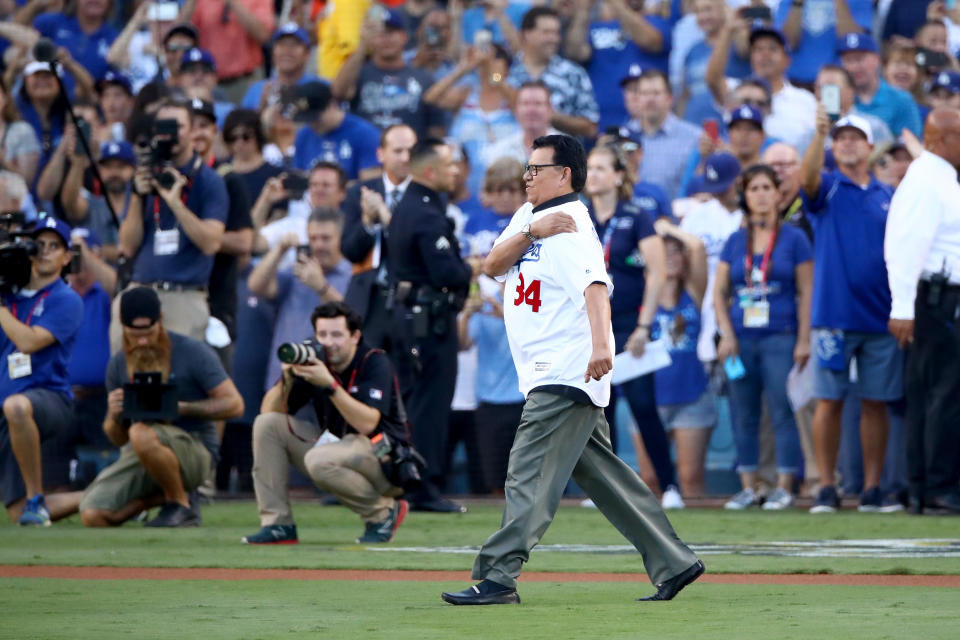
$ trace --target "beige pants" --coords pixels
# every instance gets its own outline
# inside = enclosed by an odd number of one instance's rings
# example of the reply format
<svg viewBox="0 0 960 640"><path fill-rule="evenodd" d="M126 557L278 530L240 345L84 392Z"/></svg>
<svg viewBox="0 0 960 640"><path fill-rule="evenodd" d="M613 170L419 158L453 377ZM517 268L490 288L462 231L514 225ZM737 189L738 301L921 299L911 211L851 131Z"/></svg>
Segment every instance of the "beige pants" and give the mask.
<svg viewBox="0 0 960 640"><path fill-rule="evenodd" d="M359 515L366 522L378 522L386 518L396 502L391 496L399 492L385 477L366 437L348 434L341 441L314 447L314 442L321 434L320 428L309 422L279 413L260 414L253 424L253 464L252 473L262 526L294 524L288 493L289 480L288 465L292 464L298 470L311 478L319 488L332 494L343 504Z"/></svg>
<svg viewBox="0 0 960 640"><path fill-rule="evenodd" d="M202 291L171 291L157 290L163 316L163 325L166 330L181 334L205 342L205 334L210 315L207 293ZM111 353L115 353L122 348L122 330L119 313L121 294L114 297L111 309L110 340ZM132 282L127 289L143 285Z"/></svg>

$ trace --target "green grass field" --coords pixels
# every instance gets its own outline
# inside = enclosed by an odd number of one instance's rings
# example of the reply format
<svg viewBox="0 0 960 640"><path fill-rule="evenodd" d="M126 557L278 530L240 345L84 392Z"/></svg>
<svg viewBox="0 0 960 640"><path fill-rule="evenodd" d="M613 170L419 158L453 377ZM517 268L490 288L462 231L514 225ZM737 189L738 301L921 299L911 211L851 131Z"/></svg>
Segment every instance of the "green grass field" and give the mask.
<svg viewBox="0 0 960 640"><path fill-rule="evenodd" d="M534 552L527 568L539 571L636 572L639 583L521 583L520 607L454 608L439 601L441 590L464 588L466 583L313 581L125 581L0 579L0 638L202 637L207 638L325 637L338 638L617 638L846 638L869 640L906 637L955 638L959 591L951 588L742 585L696 584L671 603L643 604L633 600L652 591L643 579L640 555L630 552ZM8 524L0 525L0 564L99 566L405 569L470 570L472 553L374 551L352 543L361 530L360 521L345 509L308 503L294 505L302 544L282 547L250 547L240 544L240 537L257 529L256 506L251 503L222 503L204 508L204 527L192 530L148 530L134 523L113 530L85 530L74 517L44 530L27 530ZM694 545L786 541L960 537L960 519L848 513L816 518L802 511L733 513L702 509L670 514L680 537ZM960 558L891 558L785 557L729 554L703 556L709 572L960 574ZM477 547L499 524L500 506L476 505L465 515L410 514L390 547ZM625 541L595 510L563 507L541 544L621 545Z"/></svg>

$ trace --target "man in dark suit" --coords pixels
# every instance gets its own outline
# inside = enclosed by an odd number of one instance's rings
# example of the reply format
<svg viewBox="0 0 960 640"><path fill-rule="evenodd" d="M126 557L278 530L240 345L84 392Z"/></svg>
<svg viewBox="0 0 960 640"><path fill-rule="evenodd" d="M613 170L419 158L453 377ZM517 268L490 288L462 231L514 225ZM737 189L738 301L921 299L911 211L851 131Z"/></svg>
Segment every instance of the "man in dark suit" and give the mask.
<svg viewBox="0 0 960 640"><path fill-rule="evenodd" d="M345 296L346 303L363 317L363 335L368 346L390 350L389 330L390 322L389 279L386 250L386 233L393 211L403 196L410 182L410 151L417 141L415 132L408 125L398 124L384 129L376 155L383 168L383 175L354 185L349 189L342 207L345 217L341 246L342 252L354 265L354 274Z"/></svg>

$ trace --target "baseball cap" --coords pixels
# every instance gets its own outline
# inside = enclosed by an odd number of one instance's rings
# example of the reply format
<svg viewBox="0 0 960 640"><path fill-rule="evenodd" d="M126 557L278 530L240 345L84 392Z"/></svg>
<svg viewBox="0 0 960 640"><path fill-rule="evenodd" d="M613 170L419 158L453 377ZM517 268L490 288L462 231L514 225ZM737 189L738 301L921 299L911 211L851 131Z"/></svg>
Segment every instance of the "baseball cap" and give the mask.
<svg viewBox="0 0 960 640"><path fill-rule="evenodd" d="M217 121L213 103L209 101L198 98L192 98L189 103L191 116L204 116L215 122Z"/></svg>
<svg viewBox="0 0 960 640"><path fill-rule="evenodd" d="M170 37L179 33L188 36L195 42L198 40L198 31L191 23L178 23L171 26L169 30L165 34L163 38L163 44L166 44Z"/></svg>
<svg viewBox="0 0 960 640"><path fill-rule="evenodd" d="M849 52L858 51L862 51L878 53L879 49L874 39L869 34L863 33L850 33L837 38L836 51L838 55Z"/></svg>
<svg viewBox="0 0 960 640"><path fill-rule="evenodd" d="M720 194L728 190L740 174L741 168L739 161L732 154L724 152L713 154L707 158L703 174L696 176L691 183L688 193L703 193Z"/></svg>
<svg viewBox="0 0 960 640"><path fill-rule="evenodd" d="M936 74L929 83L927 89L927 93L937 89L946 89L952 94L960 93L960 72L950 70L948 71L942 71Z"/></svg>
<svg viewBox="0 0 960 640"><path fill-rule="evenodd" d="M136 165L136 159L134 150L131 144L125 141L109 141L101 144L99 162L105 162L111 160L120 160L132 165Z"/></svg>
<svg viewBox="0 0 960 640"><path fill-rule="evenodd" d="M26 77L34 74L38 72L42 72L55 73L50 62L31 61L26 65L23 72L23 76Z"/></svg>
<svg viewBox="0 0 960 640"><path fill-rule="evenodd" d="M752 105L745 104L727 112L724 116L724 122L728 127L737 122L744 121L748 121L753 123L762 130L764 117L761 111Z"/></svg>
<svg viewBox="0 0 960 640"><path fill-rule="evenodd" d="M289 36L295 38L301 42L304 46L308 47L312 44L308 35L305 30L300 27L297 23L289 22L279 27L274 33L270 42L274 43L281 38Z"/></svg>
<svg viewBox="0 0 960 640"><path fill-rule="evenodd" d="M102 242L98 234L91 229L83 227L76 227L71 230L71 238L82 238L88 247L91 248L102 247Z"/></svg>
<svg viewBox="0 0 960 640"><path fill-rule="evenodd" d="M625 86L628 83L639 78L643 72L641 65L637 64L631 64L628 69L627 75L622 78L619 83L621 87Z"/></svg>
<svg viewBox="0 0 960 640"><path fill-rule="evenodd" d="M186 67L197 64L201 64L208 67L212 71L216 71L216 65L212 54L208 51L197 47L193 47L185 52L181 60L181 69L185 69Z"/></svg>
<svg viewBox="0 0 960 640"><path fill-rule="evenodd" d="M328 106L332 98L331 88L325 82L311 81L287 89L283 98L284 108L284 114L297 122L306 123L313 122Z"/></svg>
<svg viewBox="0 0 960 640"><path fill-rule="evenodd" d="M151 322L151 326L160 318L161 304L158 295L153 289L141 286L130 289L121 296L120 305L120 317L123 325L130 327L137 318L148 318Z"/></svg>
<svg viewBox="0 0 960 640"><path fill-rule="evenodd" d="M866 119L860 116L851 114L840 119L835 123L831 130L831 137L835 137L840 130L845 129L854 129L862 133L866 138L868 143L873 144L873 138L871 125Z"/></svg>
<svg viewBox="0 0 960 640"><path fill-rule="evenodd" d="M642 148L642 136L637 132L625 126L621 126L617 130L616 134L618 143L634 143L638 148Z"/></svg>
<svg viewBox="0 0 960 640"><path fill-rule="evenodd" d="M383 24L385 29L402 30L406 30L403 18L399 11L392 9L388 9L384 14Z"/></svg>
<svg viewBox="0 0 960 640"><path fill-rule="evenodd" d="M31 234L34 238L40 233L46 231L52 231L58 234L64 242L65 246L70 247L71 228L66 223L52 216L47 216L40 218Z"/></svg>
<svg viewBox="0 0 960 640"><path fill-rule="evenodd" d="M749 37L749 45L752 47L756 40L763 37L771 37L777 40L784 49L788 49L787 41L783 32L779 29L761 20L753 21Z"/></svg>
<svg viewBox="0 0 960 640"><path fill-rule="evenodd" d="M113 70L108 70L97 84L97 91L102 92L105 87L109 85L117 86L125 90L131 96L133 96L132 84L130 80L124 73Z"/></svg>

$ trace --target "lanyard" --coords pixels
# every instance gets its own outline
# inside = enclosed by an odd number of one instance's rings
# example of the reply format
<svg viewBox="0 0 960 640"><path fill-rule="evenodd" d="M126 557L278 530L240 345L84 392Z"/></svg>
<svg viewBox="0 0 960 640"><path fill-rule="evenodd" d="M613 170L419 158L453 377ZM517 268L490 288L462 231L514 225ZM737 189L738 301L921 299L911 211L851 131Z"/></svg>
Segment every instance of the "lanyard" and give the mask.
<svg viewBox="0 0 960 640"><path fill-rule="evenodd" d="M608 273L610 272L612 235L615 227L614 222L616 215L615 213L607 222L604 231L603 239L602 243L605 266Z"/></svg>
<svg viewBox="0 0 960 640"><path fill-rule="evenodd" d="M194 168L188 179L187 183L183 188L181 192L181 200L185 207L188 198L189 192L194 183L196 175L203 163L201 158L198 155L194 163ZM153 205L153 214L155 230L161 230L160 217L161 203L161 199L158 195L154 195ZM174 226L177 226L176 221Z"/></svg>
<svg viewBox="0 0 960 640"><path fill-rule="evenodd" d="M34 304L26 318L24 322L25 325L29 326L33 316L36 309L40 304L45 299L50 295L50 291L47 291L40 295L38 300ZM15 318L17 316L17 305L15 302L10 305L10 309Z"/></svg>
<svg viewBox="0 0 960 640"><path fill-rule="evenodd" d="M771 237L762 259L761 266L761 284L765 286L766 284L770 269L772 253L776 241L778 229L775 226ZM753 285L752 273L753 267L753 257L752 246L746 247L745 268L745 278L748 288ZM750 239L748 233L748 245Z"/></svg>

